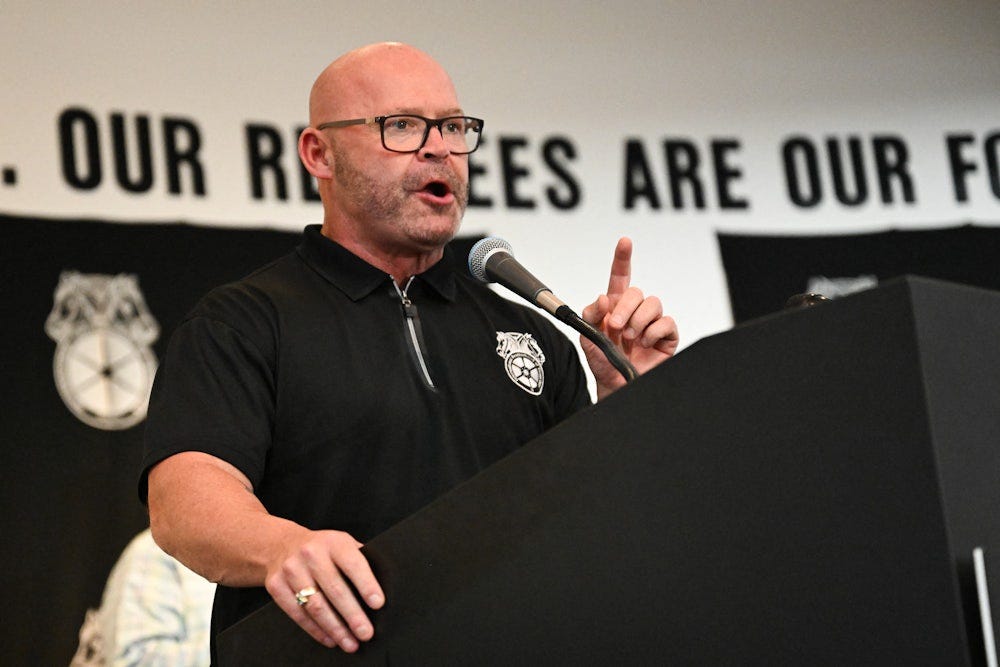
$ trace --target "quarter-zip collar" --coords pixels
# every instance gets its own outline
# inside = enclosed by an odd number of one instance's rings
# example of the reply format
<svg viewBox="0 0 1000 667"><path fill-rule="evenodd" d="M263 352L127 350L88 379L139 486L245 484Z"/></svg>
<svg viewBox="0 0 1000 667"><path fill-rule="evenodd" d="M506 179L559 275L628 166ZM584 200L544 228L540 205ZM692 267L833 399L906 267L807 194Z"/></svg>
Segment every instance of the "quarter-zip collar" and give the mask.
<svg viewBox="0 0 1000 667"><path fill-rule="evenodd" d="M346 295L354 301L360 300L385 283L388 274L380 269L369 264L336 242L322 235L320 225L310 225L305 228L304 239L296 250L305 262ZM456 292L455 257L447 246L441 260L418 276L420 280L448 301L454 301Z"/></svg>

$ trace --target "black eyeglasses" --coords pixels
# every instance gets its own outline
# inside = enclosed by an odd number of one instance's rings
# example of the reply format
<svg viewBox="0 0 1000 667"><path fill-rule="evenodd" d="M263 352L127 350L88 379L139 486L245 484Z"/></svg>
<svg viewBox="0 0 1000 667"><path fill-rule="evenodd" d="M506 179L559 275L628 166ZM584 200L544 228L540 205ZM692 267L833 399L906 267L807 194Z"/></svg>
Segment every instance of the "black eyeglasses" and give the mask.
<svg viewBox="0 0 1000 667"><path fill-rule="evenodd" d="M327 122L317 126L318 130L358 125L380 124L382 146L391 152L408 153L419 151L425 144L431 128L436 126L451 154L469 154L478 148L484 123L482 119L464 116L453 116L437 119L432 119L416 115L397 114L391 115Z"/></svg>

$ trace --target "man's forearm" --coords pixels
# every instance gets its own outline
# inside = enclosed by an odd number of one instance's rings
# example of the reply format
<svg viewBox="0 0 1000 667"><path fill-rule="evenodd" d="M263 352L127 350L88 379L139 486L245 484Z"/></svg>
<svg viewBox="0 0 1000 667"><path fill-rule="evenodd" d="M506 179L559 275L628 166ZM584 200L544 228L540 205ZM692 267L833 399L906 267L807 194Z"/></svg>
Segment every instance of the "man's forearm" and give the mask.
<svg viewBox="0 0 1000 667"><path fill-rule="evenodd" d="M282 560L288 545L301 539L309 530L293 522L270 515L253 493L248 479L228 464L200 452L187 452L170 457L150 470L148 503L153 536L162 549L208 580L230 586L263 586L269 567Z"/></svg>

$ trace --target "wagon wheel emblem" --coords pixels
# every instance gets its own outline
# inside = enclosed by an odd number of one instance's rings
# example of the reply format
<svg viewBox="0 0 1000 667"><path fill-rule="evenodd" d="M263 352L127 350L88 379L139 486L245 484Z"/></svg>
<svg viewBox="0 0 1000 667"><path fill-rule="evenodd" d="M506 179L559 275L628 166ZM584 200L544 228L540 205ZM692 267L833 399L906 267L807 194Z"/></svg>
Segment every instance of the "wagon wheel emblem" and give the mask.
<svg viewBox="0 0 1000 667"><path fill-rule="evenodd" d="M63 273L55 293L53 309L46 322L45 330L57 343L53 366L56 388L63 401L74 415L88 425L105 430L126 429L142 421L146 414L150 390L158 362L149 345L158 337L159 327L147 308L135 276L123 275L82 274L70 271Z"/></svg>
<svg viewBox="0 0 1000 667"><path fill-rule="evenodd" d="M504 367L509 378L520 388L532 395L540 395L544 385L544 374L543 365L545 357L539 345L529 333L497 332L497 354L504 359Z"/></svg>
<svg viewBox="0 0 1000 667"><path fill-rule="evenodd" d="M58 347L54 362L54 369L57 388L61 397L74 414L90 425L101 429L115 430L127 428L140 422L145 417L149 390L157 363L150 350L137 344L126 336L106 327L83 332Z"/></svg>
<svg viewBox="0 0 1000 667"><path fill-rule="evenodd" d="M532 393L538 393L538 390L541 385L541 370L534 359L523 353L518 352L511 355L506 361L505 366L509 376L516 382Z"/></svg>

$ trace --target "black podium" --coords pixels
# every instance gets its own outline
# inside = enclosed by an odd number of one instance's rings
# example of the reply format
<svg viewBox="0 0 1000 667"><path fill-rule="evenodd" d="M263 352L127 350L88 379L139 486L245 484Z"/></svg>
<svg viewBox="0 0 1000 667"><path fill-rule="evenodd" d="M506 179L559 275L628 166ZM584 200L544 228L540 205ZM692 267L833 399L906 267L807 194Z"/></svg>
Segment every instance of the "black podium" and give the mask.
<svg viewBox="0 0 1000 667"><path fill-rule="evenodd" d="M375 615L376 639L352 656L316 644L271 603L217 638L221 665L588 665L659 664L957 665L985 663L986 652L972 567L973 548L984 549L991 600L1000 605L1000 293L917 278L905 278L874 290L804 310L780 313L698 342L610 398L570 419L371 541L364 548L387 592L388 605Z"/></svg>

